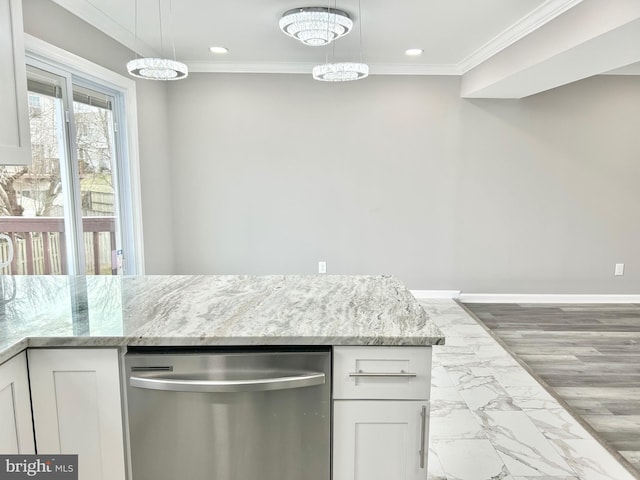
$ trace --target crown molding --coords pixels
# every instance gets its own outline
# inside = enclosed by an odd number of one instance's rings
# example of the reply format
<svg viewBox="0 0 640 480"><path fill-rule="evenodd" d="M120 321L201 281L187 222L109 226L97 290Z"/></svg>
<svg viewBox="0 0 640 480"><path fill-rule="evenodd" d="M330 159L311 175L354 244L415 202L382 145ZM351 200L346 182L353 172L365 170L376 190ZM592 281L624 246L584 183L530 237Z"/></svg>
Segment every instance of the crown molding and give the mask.
<svg viewBox="0 0 640 480"><path fill-rule="evenodd" d="M318 63L232 63L210 62L186 62L190 72L197 73L272 73L295 74L311 74L312 70ZM441 75L454 76L461 75L457 65L399 65L377 64L369 64L371 75Z"/></svg>
<svg viewBox="0 0 640 480"><path fill-rule="evenodd" d="M112 38L134 52L143 56L150 57L158 56L158 52L152 47L138 38L126 28L114 20L92 4L86 0L51 0L89 24Z"/></svg>
<svg viewBox="0 0 640 480"><path fill-rule="evenodd" d="M548 0L543 5L534 10L497 36L478 49L457 65L460 75L464 74L500 52L560 15L582 2L584 0Z"/></svg>
<svg viewBox="0 0 640 480"><path fill-rule="evenodd" d="M189 72L198 73L266 73L307 74L311 74L312 68L317 64L309 63L289 63L285 62L281 63L231 63L215 62L185 62L189 68Z"/></svg>
<svg viewBox="0 0 640 480"><path fill-rule="evenodd" d="M370 70L370 74L389 75L428 75L457 76L462 75L458 65L452 64L413 65L369 64Z"/></svg>
<svg viewBox="0 0 640 480"><path fill-rule="evenodd" d="M606 72L603 72L603 75L640 75L640 62Z"/></svg>

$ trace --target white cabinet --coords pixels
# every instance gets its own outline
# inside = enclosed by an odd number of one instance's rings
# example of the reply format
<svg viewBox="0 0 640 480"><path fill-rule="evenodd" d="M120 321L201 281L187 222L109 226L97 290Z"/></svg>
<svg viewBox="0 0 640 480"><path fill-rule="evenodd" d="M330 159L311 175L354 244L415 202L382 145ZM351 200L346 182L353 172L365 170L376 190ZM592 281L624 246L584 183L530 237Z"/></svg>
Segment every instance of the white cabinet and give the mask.
<svg viewBox="0 0 640 480"><path fill-rule="evenodd" d="M32 419L30 405L29 383L27 369L26 354L22 352L0 366L0 454L30 454L35 453Z"/></svg>
<svg viewBox="0 0 640 480"><path fill-rule="evenodd" d="M373 399L378 400L389 399L416 400L429 398L430 390L431 362L431 347L384 347L334 347L334 369L333 373L334 399Z"/></svg>
<svg viewBox="0 0 640 480"><path fill-rule="evenodd" d="M412 401L335 401L334 406L334 427L333 480L410 480L427 478L426 461L426 448L428 436L428 420L427 416L428 402Z"/></svg>
<svg viewBox="0 0 640 480"><path fill-rule="evenodd" d="M334 392L333 413L333 480L426 480L427 468L431 358L431 347L335 347L333 381Z"/></svg>
<svg viewBox="0 0 640 480"><path fill-rule="evenodd" d="M0 164L23 165L31 163L31 154L28 109L28 101L23 33L22 12L22 0L0 0L0 66L0 126Z"/></svg>
<svg viewBox="0 0 640 480"><path fill-rule="evenodd" d="M117 349L29 349L28 353L33 412L38 454L78 454L80 480L120 480L125 478L123 423L120 390L119 358Z"/></svg>

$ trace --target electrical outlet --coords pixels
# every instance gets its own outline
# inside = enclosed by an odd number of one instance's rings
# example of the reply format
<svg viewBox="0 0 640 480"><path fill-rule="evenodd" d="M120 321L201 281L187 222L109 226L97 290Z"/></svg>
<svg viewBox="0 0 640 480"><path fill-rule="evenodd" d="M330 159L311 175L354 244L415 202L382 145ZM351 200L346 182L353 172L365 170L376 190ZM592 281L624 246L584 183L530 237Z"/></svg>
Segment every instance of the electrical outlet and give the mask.
<svg viewBox="0 0 640 480"><path fill-rule="evenodd" d="M615 268L614 275L616 276L620 276L624 275L624 264L622 263L618 263L620 264L615 264Z"/></svg>
<svg viewBox="0 0 640 480"><path fill-rule="evenodd" d="M327 266L326 261L319 261L318 264L318 273L322 274L326 274L327 272Z"/></svg>

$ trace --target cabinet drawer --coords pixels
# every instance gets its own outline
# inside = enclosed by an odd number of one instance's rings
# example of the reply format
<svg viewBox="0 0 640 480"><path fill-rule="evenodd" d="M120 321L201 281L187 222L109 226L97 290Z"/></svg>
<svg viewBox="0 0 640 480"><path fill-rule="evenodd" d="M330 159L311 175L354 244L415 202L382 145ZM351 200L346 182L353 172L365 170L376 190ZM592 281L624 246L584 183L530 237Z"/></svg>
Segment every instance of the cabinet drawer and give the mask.
<svg viewBox="0 0 640 480"><path fill-rule="evenodd" d="M334 347L333 399L396 399L411 400L428 399L430 395L431 371L431 347Z"/></svg>

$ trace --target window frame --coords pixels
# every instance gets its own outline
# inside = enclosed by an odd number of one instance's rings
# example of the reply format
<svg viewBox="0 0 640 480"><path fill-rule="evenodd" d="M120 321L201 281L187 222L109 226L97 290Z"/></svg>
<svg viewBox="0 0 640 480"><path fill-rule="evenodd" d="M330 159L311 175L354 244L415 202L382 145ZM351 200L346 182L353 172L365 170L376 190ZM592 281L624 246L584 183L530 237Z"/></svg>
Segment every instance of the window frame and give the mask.
<svg viewBox="0 0 640 480"><path fill-rule="evenodd" d="M25 33L25 51L28 62L33 61L57 70L62 69L70 73L72 78L77 77L79 84L93 83L117 93L113 108L119 123L117 127L119 133L116 137L117 149L120 155L116 169L119 187L119 219L127 234L122 236L124 255L124 274L144 275L144 250L140 182L140 169L137 118L136 86L135 81L30 35Z"/></svg>

